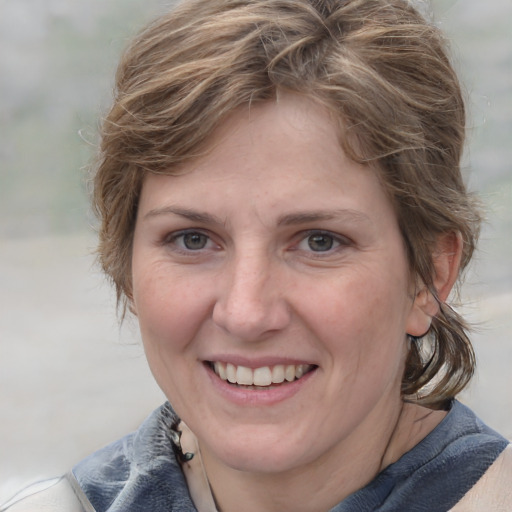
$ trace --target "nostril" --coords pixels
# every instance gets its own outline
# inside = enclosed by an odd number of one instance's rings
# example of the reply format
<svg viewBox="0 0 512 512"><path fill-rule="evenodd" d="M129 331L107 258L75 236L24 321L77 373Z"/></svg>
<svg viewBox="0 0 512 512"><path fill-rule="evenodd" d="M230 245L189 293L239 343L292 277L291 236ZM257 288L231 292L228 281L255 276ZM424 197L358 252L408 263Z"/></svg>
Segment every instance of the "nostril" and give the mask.
<svg viewBox="0 0 512 512"><path fill-rule="evenodd" d="M215 324L233 336L241 340L258 340L269 333L284 329L290 323L290 315L289 310L284 300L278 297L261 297L257 299L253 297L241 297L236 301L232 300L218 301L213 308L212 317Z"/></svg>

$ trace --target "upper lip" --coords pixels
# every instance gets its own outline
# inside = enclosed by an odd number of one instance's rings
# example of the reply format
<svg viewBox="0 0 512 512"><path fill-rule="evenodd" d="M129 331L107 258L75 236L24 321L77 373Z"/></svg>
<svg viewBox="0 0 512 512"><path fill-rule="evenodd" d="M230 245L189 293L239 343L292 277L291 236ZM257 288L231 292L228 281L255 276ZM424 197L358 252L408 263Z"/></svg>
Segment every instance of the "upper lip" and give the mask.
<svg viewBox="0 0 512 512"><path fill-rule="evenodd" d="M218 354L204 359L203 361L207 363L221 362L224 363L230 363L236 366L242 366L253 369L265 367L270 367L278 365L311 365L316 366L316 363L310 360L287 357L275 356L268 356L253 358L249 358L241 356L233 355Z"/></svg>

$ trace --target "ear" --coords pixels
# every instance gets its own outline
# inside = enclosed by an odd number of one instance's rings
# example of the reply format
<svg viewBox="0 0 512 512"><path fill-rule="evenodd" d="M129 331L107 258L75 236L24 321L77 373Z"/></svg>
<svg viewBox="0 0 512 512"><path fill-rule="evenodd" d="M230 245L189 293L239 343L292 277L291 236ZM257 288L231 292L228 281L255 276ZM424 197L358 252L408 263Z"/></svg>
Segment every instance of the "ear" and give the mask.
<svg viewBox="0 0 512 512"><path fill-rule="evenodd" d="M461 260L463 244L460 233L451 232L439 235L432 255L434 268L433 285L436 295L423 283L419 283L415 292L413 304L407 320L406 333L419 338L428 332L433 318L439 311L439 304L446 300L454 285L458 275Z"/></svg>

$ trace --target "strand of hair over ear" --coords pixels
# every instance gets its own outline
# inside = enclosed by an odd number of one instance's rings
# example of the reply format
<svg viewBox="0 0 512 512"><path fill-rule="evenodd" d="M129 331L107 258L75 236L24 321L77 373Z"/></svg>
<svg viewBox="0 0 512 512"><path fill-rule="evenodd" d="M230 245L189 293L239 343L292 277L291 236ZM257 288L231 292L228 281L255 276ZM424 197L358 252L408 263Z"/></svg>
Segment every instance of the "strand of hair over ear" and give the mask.
<svg viewBox="0 0 512 512"><path fill-rule="evenodd" d="M440 307L440 312L433 320L429 332L423 337L409 336L410 347L406 367L406 372L402 381L402 392L405 399L409 401L435 408L442 408L467 386L475 371L476 361L474 350L467 334L468 326L462 317L448 305L443 303Z"/></svg>

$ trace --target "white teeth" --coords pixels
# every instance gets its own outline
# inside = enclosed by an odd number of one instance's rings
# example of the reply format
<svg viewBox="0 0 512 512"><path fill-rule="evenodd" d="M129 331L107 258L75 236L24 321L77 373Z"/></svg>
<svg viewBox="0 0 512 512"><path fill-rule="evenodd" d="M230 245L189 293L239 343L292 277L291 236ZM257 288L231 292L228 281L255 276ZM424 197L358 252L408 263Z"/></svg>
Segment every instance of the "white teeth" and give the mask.
<svg viewBox="0 0 512 512"><path fill-rule="evenodd" d="M267 366L254 369L242 366L236 366L230 363L214 362L213 367L216 374L223 380L235 384L247 386L255 386L259 388L269 387L273 384L279 384L285 381L290 382L300 378L305 374L312 369L312 365L276 365L271 368Z"/></svg>
<svg viewBox="0 0 512 512"><path fill-rule="evenodd" d="M295 380L295 366L293 365L287 365L285 369L285 379L289 382Z"/></svg>
<svg viewBox="0 0 512 512"><path fill-rule="evenodd" d="M270 386L272 383L272 373L269 367L261 367L263 368L258 368L254 370L253 375L253 384L257 386Z"/></svg>
<svg viewBox="0 0 512 512"><path fill-rule="evenodd" d="M226 370L227 380L231 383L236 383L236 367L229 363L226 366Z"/></svg>
<svg viewBox="0 0 512 512"><path fill-rule="evenodd" d="M227 380L227 374L225 365L222 363L216 362L214 366L215 367L215 371L219 376L222 380Z"/></svg>
<svg viewBox="0 0 512 512"><path fill-rule="evenodd" d="M275 383L280 383L284 382L285 378L285 373L284 366L282 365L277 365L273 367L272 372L272 382Z"/></svg>
<svg viewBox="0 0 512 512"><path fill-rule="evenodd" d="M245 385L252 385L254 384L253 379L253 371L249 368L241 366L238 366L236 372L236 381L238 384Z"/></svg>

